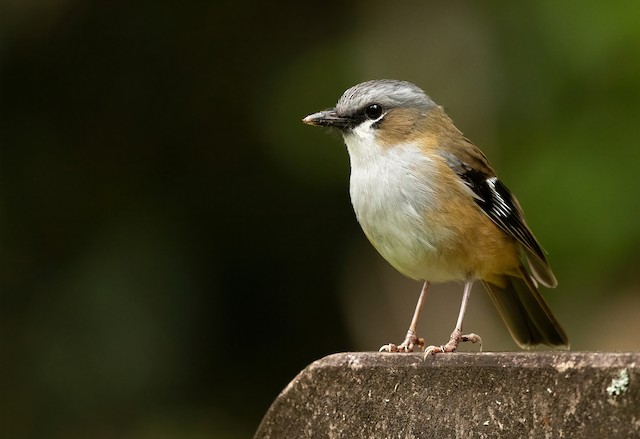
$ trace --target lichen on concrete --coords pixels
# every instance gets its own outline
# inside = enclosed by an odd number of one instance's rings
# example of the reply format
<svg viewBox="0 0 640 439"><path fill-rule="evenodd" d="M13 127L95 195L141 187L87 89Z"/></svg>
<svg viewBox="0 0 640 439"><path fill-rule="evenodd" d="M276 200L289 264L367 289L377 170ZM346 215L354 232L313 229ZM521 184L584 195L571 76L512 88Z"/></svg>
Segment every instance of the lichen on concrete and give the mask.
<svg viewBox="0 0 640 439"><path fill-rule="evenodd" d="M628 390L629 386L629 376L628 369L625 368L620 371L618 376L612 379L611 383L606 389L607 393L611 396L618 396L624 393Z"/></svg>

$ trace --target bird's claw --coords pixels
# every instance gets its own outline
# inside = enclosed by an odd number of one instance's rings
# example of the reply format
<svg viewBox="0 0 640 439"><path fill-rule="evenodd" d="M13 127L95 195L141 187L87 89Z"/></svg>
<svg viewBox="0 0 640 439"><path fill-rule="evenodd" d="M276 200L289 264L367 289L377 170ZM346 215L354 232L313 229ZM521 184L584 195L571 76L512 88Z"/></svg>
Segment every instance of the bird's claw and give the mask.
<svg viewBox="0 0 640 439"><path fill-rule="evenodd" d="M390 343L385 345L384 345L379 348L379 352L391 352L389 353L396 352L400 352L399 349L399 348L396 344Z"/></svg>
<svg viewBox="0 0 640 439"><path fill-rule="evenodd" d="M413 331L409 330L406 335L405 339L400 345L396 345L392 343L387 344L380 347L379 352L407 353L414 352L414 348L418 347L418 350L423 350L425 343L423 338L419 338Z"/></svg>
<svg viewBox="0 0 640 439"><path fill-rule="evenodd" d="M482 340L480 336L474 333L467 334L462 336L457 328L451 335L449 342L444 345L438 346L428 346L425 350L424 358L441 353L452 353L457 351L457 348L460 342L480 343L480 351L482 351Z"/></svg>
<svg viewBox="0 0 640 439"><path fill-rule="evenodd" d="M460 341L463 342L470 342L474 344L479 342L479 349L481 353L482 351L482 341L481 337L477 334L473 333L469 333L471 334L462 335Z"/></svg>

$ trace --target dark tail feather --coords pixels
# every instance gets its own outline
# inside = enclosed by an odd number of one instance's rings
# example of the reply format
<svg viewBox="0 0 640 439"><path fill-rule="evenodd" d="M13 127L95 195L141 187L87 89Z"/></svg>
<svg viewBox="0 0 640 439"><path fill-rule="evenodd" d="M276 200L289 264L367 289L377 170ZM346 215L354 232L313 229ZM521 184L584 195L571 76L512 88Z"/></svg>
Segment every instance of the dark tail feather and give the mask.
<svg viewBox="0 0 640 439"><path fill-rule="evenodd" d="M525 271L521 268L522 278L508 276L504 278L506 286L502 287L484 281L483 283L516 343L522 348L530 348L539 344L544 344L556 348L569 349L568 338L541 295Z"/></svg>

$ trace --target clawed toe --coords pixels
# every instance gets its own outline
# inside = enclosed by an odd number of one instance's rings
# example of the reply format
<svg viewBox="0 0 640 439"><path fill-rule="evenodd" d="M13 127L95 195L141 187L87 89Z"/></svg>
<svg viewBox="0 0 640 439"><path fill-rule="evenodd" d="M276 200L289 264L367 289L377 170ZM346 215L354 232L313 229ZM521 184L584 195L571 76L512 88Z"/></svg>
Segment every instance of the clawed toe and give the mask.
<svg viewBox="0 0 640 439"><path fill-rule="evenodd" d="M425 350L424 358L429 357L427 356L435 355L438 353L445 353L444 346L439 346L429 345Z"/></svg>
<svg viewBox="0 0 640 439"><path fill-rule="evenodd" d="M482 341L481 337L477 334L473 333L469 333L471 334L462 335L460 341L463 342L479 343L479 350L482 351Z"/></svg>
<svg viewBox="0 0 640 439"><path fill-rule="evenodd" d="M474 333L472 333L465 335L460 335L460 332L457 328L451 335L449 342L444 345L438 346L429 346L425 349L425 353L424 358L441 353L452 353L457 351L457 348L460 342L480 343L480 351L482 351L482 340L480 336Z"/></svg>
<svg viewBox="0 0 640 439"><path fill-rule="evenodd" d="M400 345L396 345L392 343L387 344L380 347L379 352L406 353L414 352L414 350L416 347L421 351L425 344L424 339L418 337L413 331L409 330L406 335L405 339Z"/></svg>
<svg viewBox="0 0 640 439"><path fill-rule="evenodd" d="M385 345L384 345L379 348L379 352L388 352L392 353L395 352L399 352L398 347L398 346L392 343L390 343Z"/></svg>

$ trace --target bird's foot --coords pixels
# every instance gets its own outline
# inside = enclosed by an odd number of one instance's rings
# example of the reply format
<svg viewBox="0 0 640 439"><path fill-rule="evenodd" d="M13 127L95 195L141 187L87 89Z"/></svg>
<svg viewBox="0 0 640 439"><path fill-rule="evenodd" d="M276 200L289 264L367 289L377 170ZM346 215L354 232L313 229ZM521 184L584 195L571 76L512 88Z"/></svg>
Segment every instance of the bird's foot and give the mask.
<svg viewBox="0 0 640 439"><path fill-rule="evenodd" d="M420 350L424 349L425 344L424 339L419 337L411 330L409 330L406 335L405 339L400 345L396 345L392 343L382 346L379 350L379 352L385 352L406 353L413 352L416 347Z"/></svg>
<svg viewBox="0 0 640 439"><path fill-rule="evenodd" d="M451 335L449 342L444 345L438 346L428 346L425 350L425 358L429 356L434 355L441 353L451 353L456 351L460 342L480 343L480 351L482 351L482 340L480 336L474 333L467 334L465 335L461 335L461 331L459 329L455 329Z"/></svg>

